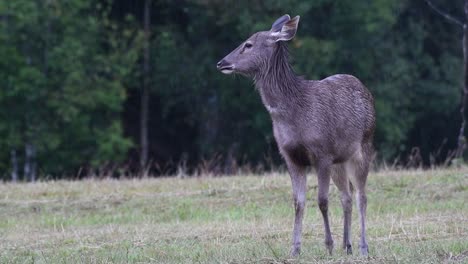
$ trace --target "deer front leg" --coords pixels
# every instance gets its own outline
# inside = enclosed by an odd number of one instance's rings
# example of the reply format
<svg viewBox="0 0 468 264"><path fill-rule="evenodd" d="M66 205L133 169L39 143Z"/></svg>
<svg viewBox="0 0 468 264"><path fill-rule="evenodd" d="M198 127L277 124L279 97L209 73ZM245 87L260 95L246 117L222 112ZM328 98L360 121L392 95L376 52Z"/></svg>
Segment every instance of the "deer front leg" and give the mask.
<svg viewBox="0 0 468 264"><path fill-rule="evenodd" d="M333 241L330 229L328 213L328 199L330 180L330 176L331 162L320 161L318 164L317 170L318 174L318 205L322 214L324 223L325 237L325 244L327 248L330 255L332 254L334 241Z"/></svg>
<svg viewBox="0 0 468 264"><path fill-rule="evenodd" d="M301 247L302 225L305 207L306 197L306 187L307 183L306 178L305 168L296 165L291 162L287 162L288 169L291 177L293 194L293 199L295 211L295 215L294 226L292 237L292 246L290 254L294 257L300 254Z"/></svg>

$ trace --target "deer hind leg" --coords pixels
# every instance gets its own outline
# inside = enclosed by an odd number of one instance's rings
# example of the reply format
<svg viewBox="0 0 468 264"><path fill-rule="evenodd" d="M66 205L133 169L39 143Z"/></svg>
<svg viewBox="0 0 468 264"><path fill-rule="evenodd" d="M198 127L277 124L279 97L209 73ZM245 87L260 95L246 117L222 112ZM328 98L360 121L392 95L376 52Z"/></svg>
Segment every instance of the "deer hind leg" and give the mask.
<svg viewBox="0 0 468 264"><path fill-rule="evenodd" d="M331 173L331 162L322 161L317 163L318 185L318 205L322 214L323 219L324 223L325 239L325 244L328 251L331 256L334 242L333 241L330 228L328 210L328 201L329 189Z"/></svg>
<svg viewBox="0 0 468 264"><path fill-rule="evenodd" d="M343 210L343 249L346 250L347 254L350 255L352 254L351 233L352 206L352 198L350 184L348 177L350 172L346 171L346 168L344 164L338 164L333 166L332 173L332 179L334 183L341 192L341 202Z"/></svg>
<svg viewBox="0 0 468 264"><path fill-rule="evenodd" d="M352 159L345 164L346 171L350 173L348 175L352 184L356 190L356 201L357 207L359 211L360 232L360 241L359 246L361 255L366 256L368 255L368 245L366 237L366 219L367 199L366 190L365 190L369 168L372 152L372 145L369 143L364 143L360 151L354 155Z"/></svg>
<svg viewBox="0 0 468 264"><path fill-rule="evenodd" d="M305 207L306 197L306 189L307 185L306 176L306 171L305 167L301 167L286 159L288 168L290 175L292 183L293 195L293 199L295 211L295 216L293 232L292 239L292 247L290 253L294 257L300 254L301 247L302 225Z"/></svg>

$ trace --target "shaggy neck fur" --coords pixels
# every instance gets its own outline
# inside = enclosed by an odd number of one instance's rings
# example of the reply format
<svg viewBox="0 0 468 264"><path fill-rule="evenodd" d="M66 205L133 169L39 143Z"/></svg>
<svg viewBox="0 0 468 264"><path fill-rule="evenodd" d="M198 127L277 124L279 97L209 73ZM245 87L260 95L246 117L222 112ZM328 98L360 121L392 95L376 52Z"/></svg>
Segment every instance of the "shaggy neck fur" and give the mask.
<svg viewBox="0 0 468 264"><path fill-rule="evenodd" d="M289 62L289 54L287 46L284 42L278 42L272 56L268 60L264 62L259 72L254 77L255 85L260 92L263 100L267 107L277 107L281 102L302 97L301 87L302 79L295 74Z"/></svg>

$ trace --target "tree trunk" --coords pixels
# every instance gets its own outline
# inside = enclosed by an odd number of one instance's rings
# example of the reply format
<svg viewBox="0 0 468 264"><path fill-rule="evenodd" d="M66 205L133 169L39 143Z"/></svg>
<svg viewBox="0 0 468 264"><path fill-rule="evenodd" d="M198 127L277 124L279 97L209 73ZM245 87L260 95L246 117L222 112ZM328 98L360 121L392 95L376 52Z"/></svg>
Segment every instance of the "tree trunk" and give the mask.
<svg viewBox="0 0 468 264"><path fill-rule="evenodd" d="M149 104L150 66L150 28L151 18L150 16L151 0L145 0L144 9L144 41L143 74L143 85L141 93L141 104L140 143L141 152L140 155L140 167L143 173L148 161L148 151L149 147L148 138L148 120Z"/></svg>
<svg viewBox="0 0 468 264"><path fill-rule="evenodd" d="M29 181L34 182L36 178L36 166L35 162L36 156L35 146L31 143L27 143L25 146L25 152L24 173L24 178Z"/></svg>
<svg viewBox="0 0 468 264"><path fill-rule="evenodd" d="M456 154L456 158L462 158L466 147L465 127L466 125L466 107L468 99L468 24L467 26L468 18L468 0L465 0L464 8L465 16L465 22L463 26L463 47L464 69L464 78L460 111L461 117L461 125L459 133Z"/></svg>
<svg viewBox="0 0 468 264"><path fill-rule="evenodd" d="M459 159L463 157L467 144L467 140L465 136L466 117L468 96L468 0L464 0L464 9L465 17L463 21L462 21L451 15L441 10L434 5L430 0L426 0L429 6L439 14L449 21L462 27L463 29L463 36L462 45L463 49L464 71L463 87L461 97L461 105L460 109L461 119L461 123L458 138L457 147L455 151L455 158Z"/></svg>
<svg viewBox="0 0 468 264"><path fill-rule="evenodd" d="M10 153L11 155L11 164L12 168L11 175L12 182L17 182L18 180L18 165L17 154L15 149L12 149Z"/></svg>

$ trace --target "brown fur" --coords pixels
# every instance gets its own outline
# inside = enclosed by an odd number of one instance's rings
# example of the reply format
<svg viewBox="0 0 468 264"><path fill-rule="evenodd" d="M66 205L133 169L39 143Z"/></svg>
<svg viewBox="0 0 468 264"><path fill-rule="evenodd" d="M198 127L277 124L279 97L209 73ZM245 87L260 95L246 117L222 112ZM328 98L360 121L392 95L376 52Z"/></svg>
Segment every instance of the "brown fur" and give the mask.
<svg viewBox="0 0 468 264"><path fill-rule="evenodd" d="M373 97L363 84L354 76L343 74L334 75L322 80L306 80L295 75L289 63L289 55L285 41L292 39L296 33L299 17L291 18L286 15L277 20L270 31L256 33L240 46L218 63L218 68L226 73L236 72L253 78L264 104L271 116L274 135L281 154L286 162L292 180L294 205L296 213L291 254L296 256L300 251L302 226L305 205L306 179L306 166L315 165L318 175L318 204L324 220L326 246L331 255L333 245L328 216L328 195L330 179L332 179L341 192L341 198L344 214L344 235L343 246L350 255L352 251L350 237L352 201L350 183L354 186L360 215L361 231L360 250L363 255L369 254L365 231L366 198L365 187L370 163L373 151L372 143L375 126L375 114Z"/></svg>

